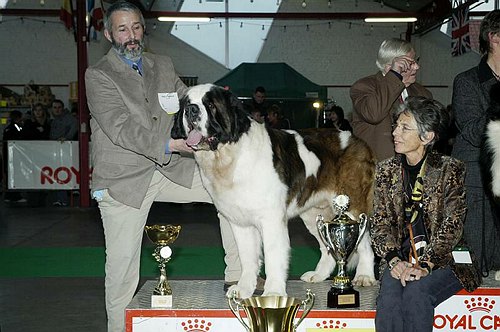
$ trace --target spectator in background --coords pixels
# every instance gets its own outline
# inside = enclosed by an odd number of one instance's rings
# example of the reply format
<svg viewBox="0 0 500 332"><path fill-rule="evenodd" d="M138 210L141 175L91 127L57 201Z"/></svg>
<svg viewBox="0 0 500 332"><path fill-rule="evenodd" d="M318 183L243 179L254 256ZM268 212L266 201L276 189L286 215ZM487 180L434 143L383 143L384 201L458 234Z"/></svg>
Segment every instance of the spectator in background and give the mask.
<svg viewBox="0 0 500 332"><path fill-rule="evenodd" d="M458 130L456 126L454 114L453 113L451 104L446 107L446 111L449 115L450 122L448 131L445 134L440 140L436 142L434 146L434 150L441 153L445 155L451 155L453 147Z"/></svg>
<svg viewBox="0 0 500 332"><path fill-rule="evenodd" d="M32 108L32 113L30 118L25 121L23 130L25 133L24 135L27 140L50 140L50 123L51 119L44 105L40 103L36 103ZM45 206L47 194L46 191L29 191L27 195L30 206Z"/></svg>
<svg viewBox="0 0 500 332"><path fill-rule="evenodd" d="M257 110L253 110L251 113L252 118L256 120L257 122L261 123L265 123L265 115L262 114L261 111Z"/></svg>
<svg viewBox="0 0 500 332"><path fill-rule="evenodd" d="M492 270L498 270L496 276L500 280L500 235L495 229L495 225L500 228L500 216L492 210L492 204L485 193L482 183L480 168L480 147L487 119L487 110L491 103L490 92L493 85L500 81L500 10L493 10L486 15L481 23L479 35L480 52L483 56L478 65L459 74L455 77L453 85L452 108L455 116L458 132L452 152L452 156L465 162L467 171L465 182L467 193L467 202L468 212L466 218L464 233L467 240L480 258L482 272L486 275Z"/></svg>
<svg viewBox="0 0 500 332"><path fill-rule="evenodd" d="M9 115L9 124L4 128L3 135L3 167L5 175L4 178L7 179L8 171L8 151L7 147L8 145L8 141L19 140L25 139L24 134L23 125L24 127L23 115L20 111L16 110L12 110ZM6 191L4 197L4 201L6 202L25 203L27 200L18 192L12 192Z"/></svg>
<svg viewBox="0 0 500 332"><path fill-rule="evenodd" d="M277 104L274 104L268 109L267 116L268 123L271 128L278 129L291 129L289 119L285 118L281 109Z"/></svg>
<svg viewBox="0 0 500 332"><path fill-rule="evenodd" d="M26 135L24 135L27 140L50 140L50 118L45 107L40 103L38 103L33 106L31 118L25 121L24 131Z"/></svg>
<svg viewBox="0 0 500 332"><path fill-rule="evenodd" d="M64 104L60 99L55 99L52 104L52 114L53 118L51 122L49 139L53 140L57 140L61 142L68 141L72 141L77 139L78 129L78 120L64 108ZM68 191L56 191L54 193L53 206L68 206Z"/></svg>
<svg viewBox="0 0 500 332"><path fill-rule="evenodd" d="M252 99L248 104L249 108L252 109L253 118L259 122L263 123L267 114L267 108L269 107L266 101L266 91L264 87L260 86L255 89L253 94Z"/></svg>
<svg viewBox="0 0 500 332"><path fill-rule="evenodd" d="M403 102L409 96L420 96L432 98L432 93L416 82L416 74L420 67L413 46L407 41L399 39L388 39L383 41L379 49L376 64L379 69L378 73L361 79L354 83L350 90L350 94L353 105L352 125L354 134L365 141L375 153L378 160L382 160L394 156L394 146L392 138L392 120L391 111Z"/></svg>
<svg viewBox="0 0 500 332"><path fill-rule="evenodd" d="M253 106L248 104L243 104L243 106L244 108L253 119L260 123L265 123L265 117L261 112L260 110L253 108Z"/></svg>
<svg viewBox="0 0 500 332"><path fill-rule="evenodd" d="M336 128L343 131L348 131L352 132L353 130L348 120L344 119L344 110L339 106L334 104L326 105L325 112L325 118L324 123L322 127L331 128Z"/></svg>
<svg viewBox="0 0 500 332"><path fill-rule="evenodd" d="M64 104L61 100L57 99L52 102L52 118L50 129L50 140L69 141L76 140L78 132L78 122L76 118L67 111L64 107Z"/></svg>

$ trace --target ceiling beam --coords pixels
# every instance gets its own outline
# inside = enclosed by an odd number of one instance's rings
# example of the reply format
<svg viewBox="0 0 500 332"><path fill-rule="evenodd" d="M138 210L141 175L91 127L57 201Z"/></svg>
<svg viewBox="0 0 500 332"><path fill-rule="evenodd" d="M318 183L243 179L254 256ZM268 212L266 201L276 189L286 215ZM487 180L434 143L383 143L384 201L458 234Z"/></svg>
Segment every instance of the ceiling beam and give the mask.
<svg viewBox="0 0 500 332"><path fill-rule="evenodd" d="M264 13L258 12L189 12L166 11L151 11L143 13L145 18L156 18L161 16L182 17L204 17L226 19L236 18L245 19L265 19L288 20L361 20L366 18L377 17L387 17L391 18L410 17L422 18L426 14L411 12L339 12L335 13L315 12L275 12ZM49 16L58 17L60 14L60 10L34 9L0 9L0 15L7 16L34 16L45 17Z"/></svg>

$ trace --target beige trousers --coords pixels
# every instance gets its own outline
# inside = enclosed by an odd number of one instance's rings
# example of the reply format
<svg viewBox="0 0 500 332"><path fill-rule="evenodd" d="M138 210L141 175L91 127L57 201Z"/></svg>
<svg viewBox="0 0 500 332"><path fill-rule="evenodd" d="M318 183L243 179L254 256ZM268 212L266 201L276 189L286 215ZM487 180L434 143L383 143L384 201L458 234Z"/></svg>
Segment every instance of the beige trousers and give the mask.
<svg viewBox="0 0 500 332"><path fill-rule="evenodd" d="M155 172L145 198L140 209L134 208L123 204L115 200L104 190L102 199L98 202L104 229L106 249L105 278L105 297L108 320L108 332L123 332L125 328L125 308L130 303L139 283L141 246L144 233L144 229L150 209L154 201L181 203L196 202L211 202L211 198L202 185L197 166L191 189L180 186L169 180L159 172ZM226 269L225 274L225 281L231 281L238 280L241 272L241 267L236 245L230 225L219 213L220 226L225 256Z"/></svg>

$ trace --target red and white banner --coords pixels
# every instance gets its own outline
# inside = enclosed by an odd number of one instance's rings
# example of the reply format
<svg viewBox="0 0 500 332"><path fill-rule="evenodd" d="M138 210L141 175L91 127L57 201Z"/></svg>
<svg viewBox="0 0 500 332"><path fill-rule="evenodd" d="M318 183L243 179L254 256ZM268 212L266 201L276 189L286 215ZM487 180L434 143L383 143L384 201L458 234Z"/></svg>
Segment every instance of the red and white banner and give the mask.
<svg viewBox="0 0 500 332"><path fill-rule="evenodd" d="M67 141L63 142L55 141L9 141L7 153L8 159L7 169L8 177L8 189L32 189L55 190L71 190L78 189L80 182L79 159L79 145L78 141Z"/></svg>
<svg viewBox="0 0 500 332"><path fill-rule="evenodd" d="M164 331L175 332L246 332L245 328L235 317L229 309L138 309L126 308L126 332L135 332ZM500 288L480 288L472 293L461 291L438 306L435 311L433 332L500 331ZM297 328L296 332L375 332L374 320L375 310L317 310L313 309ZM296 317L300 317L302 313L300 311ZM248 322L246 317L244 322Z"/></svg>

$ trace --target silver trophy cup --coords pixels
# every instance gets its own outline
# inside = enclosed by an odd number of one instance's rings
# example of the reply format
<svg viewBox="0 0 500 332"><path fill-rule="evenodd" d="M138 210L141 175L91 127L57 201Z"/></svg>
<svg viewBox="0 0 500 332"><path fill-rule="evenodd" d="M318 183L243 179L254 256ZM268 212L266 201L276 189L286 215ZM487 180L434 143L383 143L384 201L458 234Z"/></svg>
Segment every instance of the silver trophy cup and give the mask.
<svg viewBox="0 0 500 332"><path fill-rule="evenodd" d="M333 280L332 286L327 297L327 306L331 308L350 308L359 307L359 292L354 289L352 285L351 279L347 273L345 267L348 259L356 248L364 233L367 225L367 216L363 213L359 215L359 221L352 218L345 212L348 207L348 196L342 195L341 199L336 199L333 204L334 209L340 213L330 221L325 221L322 215L318 215L316 220L318 229L321 237L328 249L335 259L337 263L337 273Z"/></svg>

